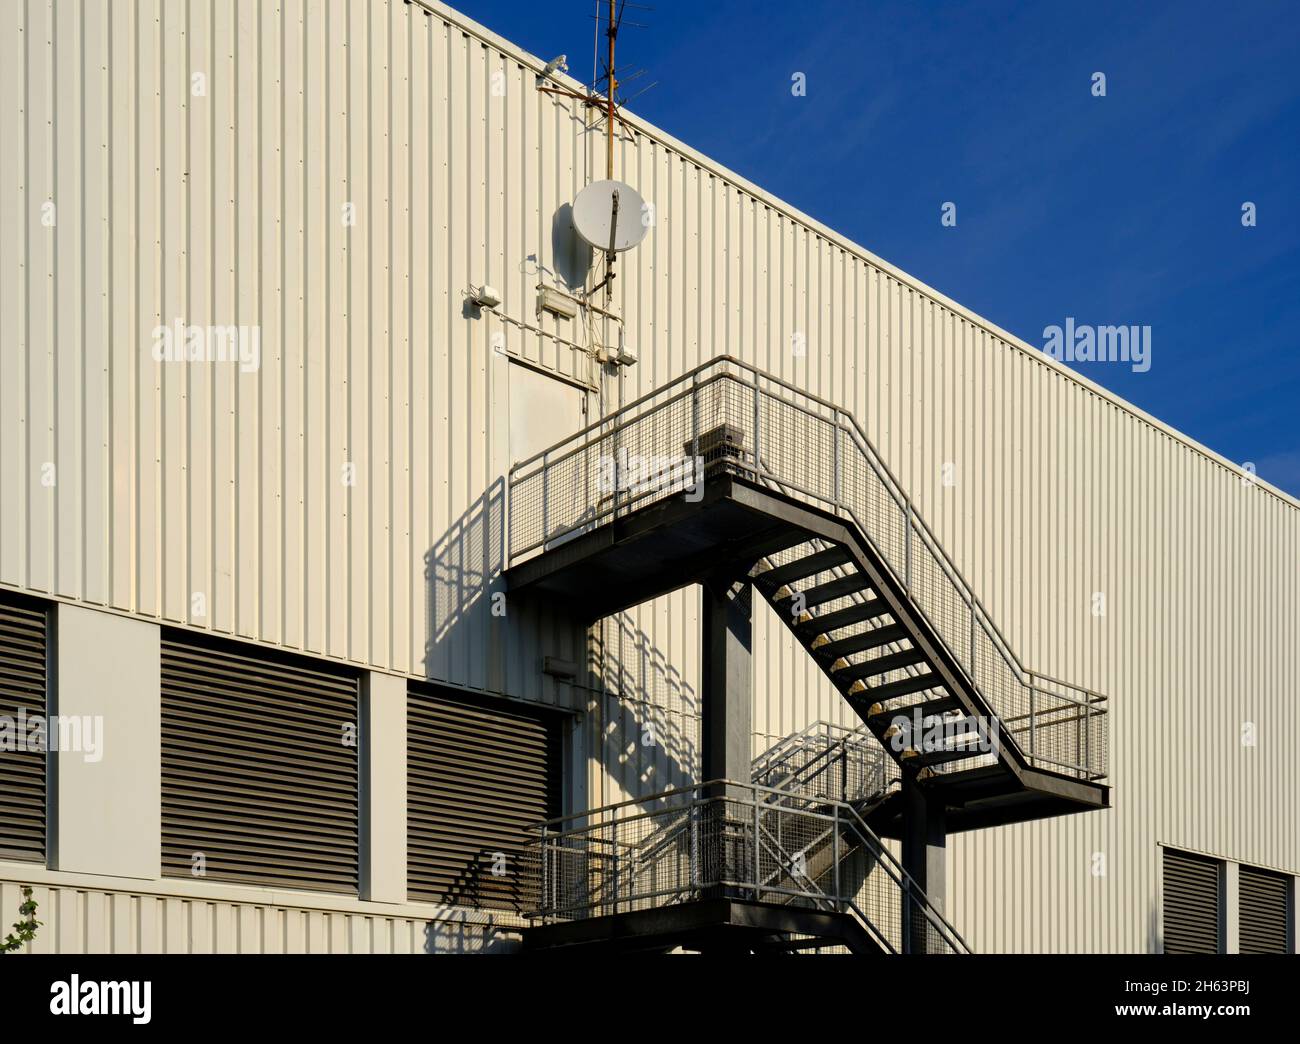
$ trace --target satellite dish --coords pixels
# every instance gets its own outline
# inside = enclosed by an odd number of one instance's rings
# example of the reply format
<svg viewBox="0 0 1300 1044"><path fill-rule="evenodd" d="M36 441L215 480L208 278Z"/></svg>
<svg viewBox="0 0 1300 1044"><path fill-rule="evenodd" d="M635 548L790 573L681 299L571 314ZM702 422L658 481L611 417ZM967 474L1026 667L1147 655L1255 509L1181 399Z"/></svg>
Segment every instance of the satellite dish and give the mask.
<svg viewBox="0 0 1300 1044"><path fill-rule="evenodd" d="M572 208L572 220L578 235L591 247L608 252L612 244L615 252L622 252L639 245L649 229L643 220L644 202L639 194L627 184L613 180L603 180L589 184L577 195Z"/></svg>

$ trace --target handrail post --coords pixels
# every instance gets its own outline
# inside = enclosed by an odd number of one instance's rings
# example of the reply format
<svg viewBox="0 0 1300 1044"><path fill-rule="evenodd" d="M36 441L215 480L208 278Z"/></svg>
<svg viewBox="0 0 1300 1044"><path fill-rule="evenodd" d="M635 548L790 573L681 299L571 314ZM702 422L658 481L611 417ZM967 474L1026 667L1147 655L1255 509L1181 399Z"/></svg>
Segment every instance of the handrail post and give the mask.
<svg viewBox="0 0 1300 1044"><path fill-rule="evenodd" d="M688 811L689 827L689 863L692 888L698 893L700 887L699 842L699 827L698 804L693 800Z"/></svg>
<svg viewBox="0 0 1300 1044"><path fill-rule="evenodd" d="M619 913L621 897L620 874L622 857L616 847L612 855L612 893L613 907L611 912L615 914Z"/></svg>
<svg viewBox="0 0 1300 1044"><path fill-rule="evenodd" d="M833 866L834 898L835 908L838 913L842 910L842 893L840 877L840 808L836 804L834 813L833 830Z"/></svg>
<svg viewBox="0 0 1300 1044"><path fill-rule="evenodd" d="M902 882L902 927L903 937L901 941L901 949L903 954L912 954L914 950L912 938L912 922L911 877L904 875Z"/></svg>
<svg viewBox="0 0 1300 1044"><path fill-rule="evenodd" d="M698 461L699 455L700 421L700 405L699 396L698 373L692 375L692 391L691 395L692 407L692 456Z"/></svg>
<svg viewBox="0 0 1300 1044"><path fill-rule="evenodd" d="M1034 676L1030 673L1029 678L1030 725L1029 752L1031 762L1036 758L1036 687L1033 680Z"/></svg>
<svg viewBox="0 0 1300 1044"><path fill-rule="evenodd" d="M1090 751L1090 728L1091 708L1086 698L1082 705L1084 709L1083 719L1084 731L1084 755L1083 762L1085 777L1083 778L1088 778L1091 772Z"/></svg>
<svg viewBox="0 0 1300 1044"><path fill-rule="evenodd" d="M905 587L910 597L911 594L912 550L913 513L911 499L907 498L905 549Z"/></svg>
<svg viewBox="0 0 1300 1044"><path fill-rule="evenodd" d="M544 823L541 828L541 834L539 847L540 859L540 875L538 905L543 917L543 924L549 919L547 914L548 906L548 881L547 864L548 858L547 835L547 828Z"/></svg>
<svg viewBox="0 0 1300 1044"><path fill-rule="evenodd" d="M612 441L612 468L613 482L611 514L611 519L617 519L622 486L622 476L620 470L621 460L619 450L620 433L615 431Z"/></svg>
<svg viewBox="0 0 1300 1044"><path fill-rule="evenodd" d="M512 466L507 475L506 507L504 533L505 564L508 569L512 558L514 538L513 530L514 466Z"/></svg>
<svg viewBox="0 0 1300 1044"><path fill-rule="evenodd" d="M973 598L968 601L968 605L970 613L970 644L969 663L970 677L974 682L976 678L976 610Z"/></svg>
<svg viewBox="0 0 1300 1044"><path fill-rule="evenodd" d="M833 453L833 471L832 475L833 489L833 504L837 511L840 507L841 495L841 478L840 437L841 431L837 412L832 419Z"/></svg>
<svg viewBox="0 0 1300 1044"><path fill-rule="evenodd" d="M542 521L541 544L544 551L549 531L548 518L548 502L549 482L550 478L548 464L549 448L542 453Z"/></svg>
<svg viewBox="0 0 1300 1044"><path fill-rule="evenodd" d="M757 376L754 380L753 422L754 464L754 472L756 480L761 474L760 434L760 418L761 414L760 401L760 389Z"/></svg>
<svg viewBox="0 0 1300 1044"><path fill-rule="evenodd" d="M850 800L848 792L848 740L846 738L840 741L841 752L840 763L841 773L841 799L847 803Z"/></svg>

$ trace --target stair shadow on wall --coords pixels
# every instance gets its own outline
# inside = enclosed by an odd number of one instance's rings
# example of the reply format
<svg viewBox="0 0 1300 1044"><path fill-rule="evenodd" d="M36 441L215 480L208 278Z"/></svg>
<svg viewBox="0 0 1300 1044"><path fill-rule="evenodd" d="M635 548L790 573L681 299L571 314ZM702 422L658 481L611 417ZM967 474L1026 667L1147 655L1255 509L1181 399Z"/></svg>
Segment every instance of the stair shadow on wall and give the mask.
<svg viewBox="0 0 1300 1044"><path fill-rule="evenodd" d="M620 612L603 620L593 638L593 653L598 665L603 663L603 733L601 741L609 771L624 770L629 762L640 762L634 782L628 780L625 772L619 774L625 788L637 797L699 781L699 706L697 690L644 630L636 626L629 612Z"/></svg>
<svg viewBox="0 0 1300 1044"><path fill-rule="evenodd" d="M591 753L611 750L611 743L641 742L648 726L663 750L665 781L657 790L695 779L699 706L696 690L627 613L615 614L593 630L589 639L571 614L551 604L529 604L529 600L507 601L502 575L506 560L505 480L497 479L453 523L425 555L425 636L422 674L430 680L529 699L537 692L543 657L549 654L579 664L571 707L590 712L595 699L640 708L634 712L636 728L621 726ZM504 606L506 615L493 615L493 605ZM651 785L653 774L639 782Z"/></svg>
<svg viewBox="0 0 1300 1044"><path fill-rule="evenodd" d="M505 616L492 613L505 591L502 574L506 561L506 485L498 478L458 517L424 556L425 630L422 672L431 683L478 690L529 699L553 686L556 702L591 715L600 703L615 713L599 716L610 726L583 725L593 737L589 756L615 774L630 760L645 759L633 781L621 774L628 793L639 795L694 781L698 726L695 690L627 614L620 614L588 633L571 614L552 604L505 601ZM523 880L505 881L490 874L497 846L466 858L444 900L461 908L526 910L530 902ZM580 665L573 686L540 678L544 655L554 655ZM652 759L642 740L648 728L656 739ZM602 803L601 795L589 795L588 806Z"/></svg>
<svg viewBox="0 0 1300 1044"><path fill-rule="evenodd" d="M443 901L457 907L481 910L504 910L523 915L536 910L540 900L539 891L540 883L536 851L520 846L499 845L481 848L469 857L446 892ZM499 857L503 857L501 873L495 872Z"/></svg>
<svg viewBox="0 0 1300 1044"><path fill-rule="evenodd" d="M473 922L460 918L453 917L445 919L431 920L425 924L423 952L431 954L495 954L516 952L519 948L519 940L517 930Z"/></svg>
<svg viewBox="0 0 1300 1044"><path fill-rule="evenodd" d="M425 676L432 680L466 684L478 688L487 688L489 647L493 639L492 594L502 588L500 577L504 564L504 481L498 479L461 514L425 555L425 636L423 662Z"/></svg>

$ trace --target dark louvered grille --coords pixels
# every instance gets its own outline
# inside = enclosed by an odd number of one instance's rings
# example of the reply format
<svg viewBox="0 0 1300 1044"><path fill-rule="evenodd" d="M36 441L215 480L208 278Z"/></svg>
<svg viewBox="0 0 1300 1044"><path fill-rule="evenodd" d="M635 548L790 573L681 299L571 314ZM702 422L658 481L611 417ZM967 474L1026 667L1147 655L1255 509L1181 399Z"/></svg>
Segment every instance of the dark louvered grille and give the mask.
<svg viewBox="0 0 1300 1044"><path fill-rule="evenodd" d="M1220 951L1219 911L1220 907L1220 864L1210 859L1166 848L1163 855L1163 888L1164 952L1168 954L1216 953Z"/></svg>
<svg viewBox="0 0 1300 1044"><path fill-rule="evenodd" d="M165 876L192 876L196 853L202 855L207 879L341 892L357 892L359 877L358 748L343 741L356 734L358 719L358 680L354 675L331 666L167 634L162 643L163 868Z"/></svg>
<svg viewBox="0 0 1300 1044"><path fill-rule="evenodd" d="M1288 893L1288 881L1283 876L1243 865L1240 871L1239 886L1239 949L1242 954L1287 953Z"/></svg>
<svg viewBox="0 0 1300 1044"><path fill-rule="evenodd" d="M471 907L525 910L535 905L533 878L522 865L528 828L558 812L558 740L553 715L486 699L472 700L424 687L410 691L408 709L408 896Z"/></svg>
<svg viewBox="0 0 1300 1044"><path fill-rule="evenodd" d="M27 749L30 734L21 720L47 715L47 608L38 603L5 595L0 596L0 716L4 717L7 739L0 748L0 859L43 863L46 858L46 785L47 759L43 750Z"/></svg>

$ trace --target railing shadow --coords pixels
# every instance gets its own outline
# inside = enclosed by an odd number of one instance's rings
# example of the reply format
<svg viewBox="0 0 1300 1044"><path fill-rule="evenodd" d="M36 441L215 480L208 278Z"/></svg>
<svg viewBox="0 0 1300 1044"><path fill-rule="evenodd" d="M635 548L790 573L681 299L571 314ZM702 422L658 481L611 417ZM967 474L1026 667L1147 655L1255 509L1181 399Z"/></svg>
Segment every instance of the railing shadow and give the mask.
<svg viewBox="0 0 1300 1044"><path fill-rule="evenodd" d="M505 489L503 479L496 479L452 525L425 555L426 620L429 624L424 650L425 675L435 677L435 666L443 662L459 631L475 613L491 613L486 601L504 566Z"/></svg>
<svg viewBox="0 0 1300 1044"><path fill-rule="evenodd" d="M696 687L688 681L646 631L636 626L629 612L620 612L601 621L594 647L603 671L601 682L606 704L605 731L599 747L625 762L630 748L648 762L641 768L636 781L641 795L696 781L699 769L699 697ZM660 759L668 779L657 779L655 773Z"/></svg>
<svg viewBox="0 0 1300 1044"><path fill-rule="evenodd" d="M518 845L486 846L478 849L466 860L446 892L443 901L457 907L485 910L506 910L521 914L535 909L538 903L537 876L529 866L530 855L523 842L529 837L526 831L521 831Z"/></svg>
<svg viewBox="0 0 1300 1044"><path fill-rule="evenodd" d="M583 625L555 605L509 600L504 585L506 504L504 479L496 479L460 514L424 555L425 630L421 673L433 683L463 685L546 705L538 697L543 655L552 654L576 662L578 670L570 691L556 699L588 714L600 706L602 727L592 731L586 754L588 769L599 778L620 777L625 792L637 796L696 781L698 769L699 698L697 689L627 612L614 615L584 635ZM537 904L529 892L534 877L519 873L517 851L507 852L510 869L505 878L493 874L496 851L511 847L494 843L465 858L442 901L461 908L524 911ZM518 847L522 848L528 835L521 831Z"/></svg>
<svg viewBox="0 0 1300 1044"><path fill-rule="evenodd" d="M509 931L493 925L486 925L455 918L428 921L425 925L423 952L430 954L494 954L515 953L519 948L518 939Z"/></svg>

